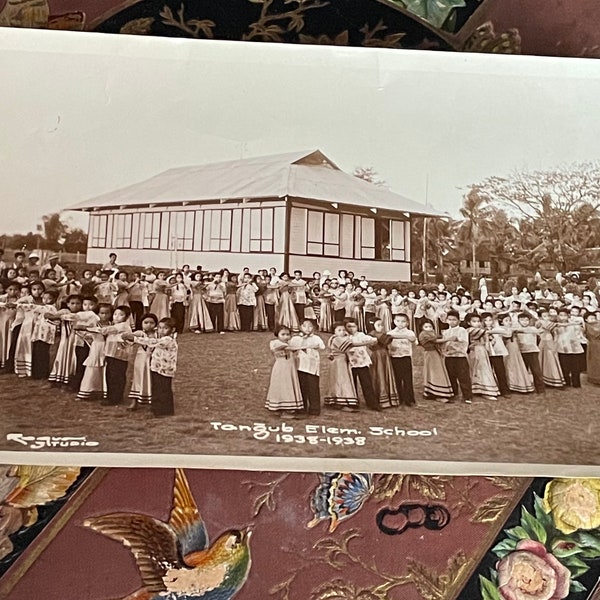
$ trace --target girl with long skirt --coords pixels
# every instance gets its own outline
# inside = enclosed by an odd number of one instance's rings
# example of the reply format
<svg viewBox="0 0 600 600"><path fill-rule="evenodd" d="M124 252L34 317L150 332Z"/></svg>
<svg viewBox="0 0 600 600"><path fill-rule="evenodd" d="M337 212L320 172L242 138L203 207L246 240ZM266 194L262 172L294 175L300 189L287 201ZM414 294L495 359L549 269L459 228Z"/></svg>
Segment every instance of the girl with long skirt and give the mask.
<svg viewBox="0 0 600 600"><path fill-rule="evenodd" d="M189 308L189 328L197 334L214 332L214 328L204 296L205 292L205 284L201 281L202 275L196 273L195 280L190 284L192 292Z"/></svg>
<svg viewBox="0 0 600 600"><path fill-rule="evenodd" d="M60 340L57 352L49 378L49 381L54 385L65 385L69 384L75 374L77 365L75 349L77 340L77 333L74 327L77 319L77 313L81 311L82 307L82 300L80 296L72 296L67 299L67 308L59 311L56 315L50 318L57 319L60 323Z"/></svg>
<svg viewBox="0 0 600 600"><path fill-rule="evenodd" d="M24 378L32 376L32 354L33 332L36 314L35 309L42 305L42 296L44 292L44 285L40 282L33 282L30 286L30 295L20 299L17 304L17 313L22 312L22 319L21 328L17 340L15 352L14 370L18 377Z"/></svg>
<svg viewBox="0 0 600 600"><path fill-rule="evenodd" d="M556 343L554 339L554 332L556 328L556 323L550 320L548 311L542 310L540 313L540 319L535 326L541 330L539 346L539 358L544 384L551 387L561 388L565 386L565 381L559 361Z"/></svg>
<svg viewBox="0 0 600 600"><path fill-rule="evenodd" d="M588 352L587 361L588 371L587 382L596 385L600 385L600 322L598 322L596 314L590 312L585 315L585 332L588 343Z"/></svg>
<svg viewBox="0 0 600 600"><path fill-rule="evenodd" d="M113 303L114 307L123 306L129 306L128 297L129 299L129 289L130 285L128 280L128 276L126 272L120 271L117 276L115 282L117 293Z"/></svg>
<svg viewBox="0 0 600 600"><path fill-rule="evenodd" d="M381 288L379 295L375 301L376 313L376 318L381 319L385 331L391 331L394 326L393 324L389 298L386 288Z"/></svg>
<svg viewBox="0 0 600 600"><path fill-rule="evenodd" d="M380 408L389 408L400 405L399 397L388 351L388 347L392 340L383 329L383 323L379 318L373 322L373 330L367 334L377 339L377 344L371 347L371 358L372 362L371 369L374 389L378 399Z"/></svg>
<svg viewBox="0 0 600 600"><path fill-rule="evenodd" d="M237 278L235 275L231 275L229 280L225 283L226 293L224 304L224 329L227 331L240 331L241 327L240 317L237 302L237 293L238 287Z"/></svg>
<svg viewBox="0 0 600 600"><path fill-rule="evenodd" d="M257 286L258 290L256 293L256 305L253 310L253 331L267 331L268 329L266 307L264 294L267 288L267 282L262 276L256 275L253 279L254 284Z"/></svg>
<svg viewBox="0 0 600 600"><path fill-rule="evenodd" d="M129 394L130 403L128 407L129 410L135 410L139 405L151 403L152 393L150 363L152 351L152 347L141 344L137 346L135 353L132 382ZM158 320L154 314L146 314L142 321L142 333L148 338L157 338L156 329L158 325Z"/></svg>
<svg viewBox="0 0 600 600"><path fill-rule="evenodd" d="M20 286L15 282L6 285L6 293L0 296L0 368L4 368L8 363L10 348L12 324L13 324L16 314L17 299L19 298Z"/></svg>
<svg viewBox="0 0 600 600"><path fill-rule="evenodd" d="M432 323L424 320L421 324L421 332L418 337L419 345L424 349L423 382L423 394L425 399L434 398L442 402L448 402L454 395L443 357L441 351L441 344L445 341L435 331Z"/></svg>
<svg viewBox="0 0 600 600"><path fill-rule="evenodd" d="M282 273L279 289L279 301L276 310L276 324L287 327L293 332L299 331L299 323L296 311L291 298L288 285L289 279L289 275L286 273Z"/></svg>
<svg viewBox="0 0 600 600"><path fill-rule="evenodd" d="M528 370L524 362L517 343L513 337L504 337L505 344L508 354L504 359L509 389L514 392L525 394L535 392L532 374ZM498 316L502 328L508 332L512 331L512 317L506 313Z"/></svg>
<svg viewBox="0 0 600 600"><path fill-rule="evenodd" d="M318 294L318 301L320 305L319 319L318 323L320 332L332 332L333 318L332 303L333 295L330 291L330 285L324 282Z"/></svg>
<svg viewBox="0 0 600 600"><path fill-rule="evenodd" d="M289 349L289 342L292 336L289 328L280 326L275 331L276 338L270 342L270 349L275 359L271 373L265 408L270 411L278 412L282 416L292 416L303 411L304 407L294 352Z"/></svg>
<svg viewBox="0 0 600 600"><path fill-rule="evenodd" d="M348 296L346 314L349 319L356 321L359 331L366 333L366 326L364 312L363 308L365 304L365 300L359 292L355 291L348 291Z"/></svg>
<svg viewBox="0 0 600 600"><path fill-rule="evenodd" d="M149 312L156 315L159 320L170 317L170 312L168 292L169 286L166 280L165 272L159 272L155 280L152 285L152 296Z"/></svg>
<svg viewBox="0 0 600 600"><path fill-rule="evenodd" d="M353 346L352 342L344 324L336 324L332 335L328 341L327 346L330 363L327 388L324 400L325 405L345 410L354 411L358 410L358 399L349 364L347 353Z"/></svg>
<svg viewBox="0 0 600 600"><path fill-rule="evenodd" d="M473 394L496 399L500 394L499 390L489 358L489 354L487 349L488 339L488 333L482 326L481 317L476 314L469 314L467 318L469 341L468 361L469 363Z"/></svg>
<svg viewBox="0 0 600 600"><path fill-rule="evenodd" d="M77 400L104 400L106 396L105 367L105 336L98 330L86 334L89 340L90 348L89 353L83 364L85 368L84 374L77 395ZM111 305L104 303L98 304L98 319L96 327L101 328L111 326L113 310ZM88 329L94 330L96 328L92 327Z"/></svg>

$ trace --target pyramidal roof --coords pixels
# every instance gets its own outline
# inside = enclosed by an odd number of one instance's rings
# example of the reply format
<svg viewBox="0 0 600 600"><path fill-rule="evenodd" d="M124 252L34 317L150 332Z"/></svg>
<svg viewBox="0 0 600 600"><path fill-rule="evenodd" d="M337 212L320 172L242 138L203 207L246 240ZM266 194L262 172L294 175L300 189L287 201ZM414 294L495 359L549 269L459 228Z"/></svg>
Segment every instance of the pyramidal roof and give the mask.
<svg viewBox="0 0 600 600"><path fill-rule="evenodd" d="M247 201L289 197L338 203L352 206L393 210L431 216L445 216L441 212L344 172L319 150L265 156L169 169L149 179L101 195L72 206L70 210L88 211L102 209L156 205L198 204L211 201L243 200Z"/></svg>

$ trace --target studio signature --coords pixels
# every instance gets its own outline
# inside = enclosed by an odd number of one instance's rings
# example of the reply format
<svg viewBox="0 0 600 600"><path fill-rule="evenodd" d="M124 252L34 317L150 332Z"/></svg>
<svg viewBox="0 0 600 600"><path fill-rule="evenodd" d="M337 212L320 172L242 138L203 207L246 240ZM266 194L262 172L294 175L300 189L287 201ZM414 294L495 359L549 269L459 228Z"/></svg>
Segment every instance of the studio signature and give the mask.
<svg viewBox="0 0 600 600"><path fill-rule="evenodd" d="M45 448L70 447L94 447L100 444L96 441L89 440L84 436L71 437L55 436L27 436L21 433L9 433L6 437L7 441L15 442L28 447L33 450Z"/></svg>

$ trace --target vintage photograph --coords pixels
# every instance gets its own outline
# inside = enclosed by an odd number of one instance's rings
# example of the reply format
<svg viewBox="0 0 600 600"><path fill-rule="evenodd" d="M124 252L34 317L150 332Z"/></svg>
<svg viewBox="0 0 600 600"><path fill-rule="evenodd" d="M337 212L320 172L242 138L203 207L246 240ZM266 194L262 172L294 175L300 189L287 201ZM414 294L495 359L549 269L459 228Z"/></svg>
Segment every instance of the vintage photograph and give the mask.
<svg viewBox="0 0 600 600"><path fill-rule="evenodd" d="M600 464L598 404L600 398L600 200L599 123L592 109L600 91L600 69L594 61L432 53L217 42L195 42L91 35L80 41L60 32L6 31L0 37L0 73L12 84L0 100L6 121L1 139L0 186L3 217L0 223L0 449L5 456L80 452L102 454L184 455L199 465L208 457L217 466L260 465L263 458L290 459L289 468L301 468L305 459L347 459L385 464L460 465L493 463L491 471L511 473L526 466L570 465L576 474Z"/></svg>

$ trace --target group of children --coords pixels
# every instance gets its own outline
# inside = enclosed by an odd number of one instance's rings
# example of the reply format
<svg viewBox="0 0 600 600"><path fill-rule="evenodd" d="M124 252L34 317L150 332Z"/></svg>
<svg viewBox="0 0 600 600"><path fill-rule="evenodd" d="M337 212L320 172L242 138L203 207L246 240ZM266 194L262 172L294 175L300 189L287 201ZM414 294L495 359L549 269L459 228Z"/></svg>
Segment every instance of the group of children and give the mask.
<svg viewBox="0 0 600 600"><path fill-rule="evenodd" d="M306 281L299 270L291 275L265 269L253 274L246 268L237 276L226 269L211 273L185 265L181 271L123 270L116 266L116 254L99 270L84 269L80 276L51 260L44 270L7 267L0 282L0 366L4 372L48 381L72 389L80 400L98 399L107 404L123 403L129 363L133 363L129 400L131 409L148 402L156 415L174 413L171 385L177 363L177 335L189 330L198 333L234 331L275 331L270 347L275 358L266 406L285 415L317 414L321 411L320 363L323 355L330 361L323 404L348 410L357 410L359 389L367 407L376 410L415 403L412 356L416 345L423 350L423 396L450 403L461 394L466 403L475 395L493 398L518 393L543 393L546 387L581 387L581 374L588 371L587 383L600 384L600 324L597 320L598 298L595 292L581 289L552 293L540 286L534 291L516 289L490 297L483 285L477 297L460 288L451 293L442 283L434 289L375 288L364 278L342 270L334 278L327 270Z"/></svg>
<svg viewBox="0 0 600 600"><path fill-rule="evenodd" d="M142 314L137 329L130 306L104 302L94 295L70 294L61 300L56 289L47 289L41 280L19 285L16 281L5 282L0 300L0 367L3 374L16 374L19 378L46 379L54 386L65 387L74 392L78 400L97 400L106 405L119 405L124 401L129 363L133 361L133 372L129 394L129 408L134 409L141 403L151 404L152 413L157 416L174 414L174 404L171 384L175 373L178 349L173 319L149 313Z"/></svg>
<svg viewBox="0 0 600 600"><path fill-rule="evenodd" d="M546 388L581 388L581 374L587 371L587 383L600 385L600 324L593 309L580 314L579 307L540 307L531 302L514 310L471 311L463 316L451 308L445 313L442 321L435 322L425 316L417 322L418 333L411 329L411 317L404 313L394 314L392 328L387 327L383 319L377 316L371 321L368 334L360 331L358 320L348 319L333 326L333 334L326 343L316 334L314 321L304 320L296 334L287 326L279 326L269 346L275 359L265 408L287 417L321 413L319 376L320 351L324 351L330 363L323 405L354 412L359 408L358 393L360 388L366 406L373 410L415 404L412 355L416 345L423 349L423 397L451 403L461 395L464 402L470 404L475 395L490 399L528 393L544 394Z"/></svg>

